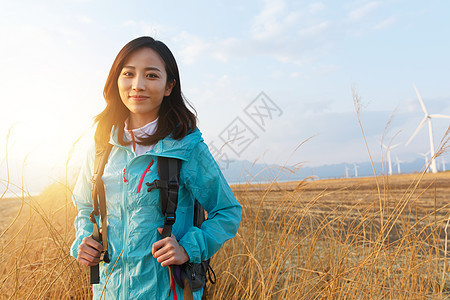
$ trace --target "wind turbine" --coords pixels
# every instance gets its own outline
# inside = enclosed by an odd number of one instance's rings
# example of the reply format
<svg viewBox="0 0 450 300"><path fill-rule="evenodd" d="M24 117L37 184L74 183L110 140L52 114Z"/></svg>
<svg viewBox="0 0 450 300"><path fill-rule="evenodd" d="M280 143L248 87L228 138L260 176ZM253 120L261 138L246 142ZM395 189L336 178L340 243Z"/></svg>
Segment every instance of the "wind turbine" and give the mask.
<svg viewBox="0 0 450 300"><path fill-rule="evenodd" d="M431 119L434 118L450 118L450 116L438 114L428 114L427 110L419 93L415 85L413 85L414 88L418 97L420 104L423 110L425 115L424 118L415 131L411 137L405 145L407 146L425 124L426 122L428 123L429 133L430 145L431 161L430 168L433 173L437 173L437 169L435 159L435 154L433 138L432 132L432 128Z"/></svg>
<svg viewBox="0 0 450 300"><path fill-rule="evenodd" d="M428 153L418 153L423 156L425 160L426 171L428 172L429 170L429 165L428 156L430 153L430 151L426 152Z"/></svg>
<svg viewBox="0 0 450 300"><path fill-rule="evenodd" d="M388 174L391 175L392 175L392 169L391 154L390 156L391 149L392 149L400 145L400 143L392 146L387 146L381 142L380 143L385 149L386 147L386 151L388 162Z"/></svg>
<svg viewBox="0 0 450 300"><path fill-rule="evenodd" d="M355 162L353 165L354 165L354 169L355 177L358 177L358 171L357 173L358 166Z"/></svg>
<svg viewBox="0 0 450 300"><path fill-rule="evenodd" d="M345 165L345 178L349 178L349 174L348 173L349 169L347 165Z"/></svg>
<svg viewBox="0 0 450 300"><path fill-rule="evenodd" d="M398 173L399 175L401 172L400 163L404 162L402 160L401 162L398 158L398 156L396 156L396 162Z"/></svg>
<svg viewBox="0 0 450 300"><path fill-rule="evenodd" d="M446 170L445 159L446 158L442 157L441 158L442 171L445 172Z"/></svg>

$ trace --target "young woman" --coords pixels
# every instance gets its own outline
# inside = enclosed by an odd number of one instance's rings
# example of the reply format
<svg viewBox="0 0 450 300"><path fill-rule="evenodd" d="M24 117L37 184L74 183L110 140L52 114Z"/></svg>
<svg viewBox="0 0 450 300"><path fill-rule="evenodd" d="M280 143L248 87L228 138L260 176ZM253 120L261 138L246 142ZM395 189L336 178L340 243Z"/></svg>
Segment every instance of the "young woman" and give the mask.
<svg viewBox="0 0 450 300"><path fill-rule="evenodd" d="M103 246L92 237L93 225L89 216L92 210L91 180L94 168L95 146L91 149L74 189L74 200L78 213L75 223L76 237L71 248L71 255L84 265L93 266L100 264L100 284L93 285L94 299L99 299L102 294L108 299L183 299L183 290L171 281L168 269L169 265L181 265L186 262L198 263L211 257L225 242L237 233L241 216L241 208L204 142L196 125L196 117L186 106L186 102L182 96L178 68L172 53L165 44L150 37L140 37L130 42L121 49L112 66L104 90L104 96L107 104L105 110L97 116L96 145L110 143L112 147L102 178L104 183L107 207L107 246L110 263L99 262ZM159 189L148 191L145 184L159 178L157 163L162 156L181 159L180 179L176 220L172 228L172 236L161 239L164 216L161 211ZM193 226L193 215L194 199L198 200L208 213L208 218L199 229ZM193 292L194 299L200 299L203 291Z"/></svg>

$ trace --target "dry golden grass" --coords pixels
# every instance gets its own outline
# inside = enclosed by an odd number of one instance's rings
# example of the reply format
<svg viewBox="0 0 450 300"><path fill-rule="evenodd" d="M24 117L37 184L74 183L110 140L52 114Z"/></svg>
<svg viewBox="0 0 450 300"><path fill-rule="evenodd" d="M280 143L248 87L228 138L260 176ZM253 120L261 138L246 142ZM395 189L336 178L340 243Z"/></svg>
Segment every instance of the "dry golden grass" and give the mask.
<svg viewBox="0 0 450 300"><path fill-rule="evenodd" d="M435 174L420 174L320 181L233 186L233 190L243 207L242 221L237 236L226 244L212 259L217 278L217 284L208 286L204 294L210 299L450 299L448 232L450 221L450 172ZM13 201L0 197L1 219L8 218L9 222L0 222L0 299L87 299L92 297L88 279L88 268L80 266L69 254L69 247L74 237L73 220L76 212L71 202L71 193L67 183L53 185L37 198L23 197L15 207L4 208ZM450 128L439 147L437 156L448 148ZM361 131L362 125L359 119L360 103L355 92L353 96Z"/></svg>
<svg viewBox="0 0 450 300"><path fill-rule="evenodd" d="M90 291L86 269L79 266L77 262L69 255L69 248L74 238L73 220L75 215L75 209L71 203L70 194L62 184L54 184L43 192L39 197L34 198L30 197L16 200L15 205L8 203L10 213L16 207L14 215L1 215L11 220L10 226L0 228L2 235L0 241L0 299L89 299ZM6 206L1 205L3 211Z"/></svg>
<svg viewBox="0 0 450 300"><path fill-rule="evenodd" d="M450 172L435 174L418 174L376 178L381 189L377 188L375 178L365 178L233 186L234 191L243 208L243 218L237 237L227 243L213 258L213 266L217 276L217 284L208 286L207 294L209 299L441 299L450 298L447 239L449 222ZM87 268L80 266L69 254L69 247L74 237L73 222L75 210L71 202L70 189L61 184L54 184L38 197L25 199L20 210L20 202L4 216L6 199L0 199L2 218L9 217L9 225L3 224L0 241L0 299L87 299L91 297Z"/></svg>
<svg viewBox="0 0 450 300"><path fill-rule="evenodd" d="M244 206L244 217L238 237L228 243L216 257L214 261L227 262L219 265L221 275L218 281L222 283L209 293L218 299L227 294L227 299L336 299L441 299L449 297L447 250L448 205L450 196L450 173L436 174L396 176L379 178L382 185L379 199L374 178L366 178L342 180L327 180L312 182L273 184L259 187L249 186L235 187L237 197ZM384 214L384 223L380 221ZM379 201L382 205L380 212Z"/></svg>

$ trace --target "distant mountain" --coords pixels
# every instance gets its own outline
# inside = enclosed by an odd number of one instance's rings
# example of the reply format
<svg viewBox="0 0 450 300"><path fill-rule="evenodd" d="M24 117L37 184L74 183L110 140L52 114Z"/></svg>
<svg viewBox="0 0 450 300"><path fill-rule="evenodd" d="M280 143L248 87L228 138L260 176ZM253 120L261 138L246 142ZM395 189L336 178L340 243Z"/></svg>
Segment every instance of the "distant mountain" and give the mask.
<svg viewBox="0 0 450 300"><path fill-rule="evenodd" d="M275 178L278 181L290 181L301 180L308 177L312 177L316 179L339 178L344 178L346 175L346 166L348 169L348 177L355 177L354 163L345 163L325 165L315 167L301 166L287 166L283 167L278 165L272 165L257 163L252 163L246 160L235 160L229 163L228 168L222 167L222 172L229 183L262 182L274 181ZM420 172L424 167L424 160L418 159L414 161L401 163L401 173L409 173ZM371 162L357 163L357 173L358 177L374 176L374 174ZM375 172L379 175L383 174L382 162L374 162ZM393 174L397 174L398 170L396 164L392 164ZM385 163L384 172L386 175L388 171L387 163Z"/></svg>

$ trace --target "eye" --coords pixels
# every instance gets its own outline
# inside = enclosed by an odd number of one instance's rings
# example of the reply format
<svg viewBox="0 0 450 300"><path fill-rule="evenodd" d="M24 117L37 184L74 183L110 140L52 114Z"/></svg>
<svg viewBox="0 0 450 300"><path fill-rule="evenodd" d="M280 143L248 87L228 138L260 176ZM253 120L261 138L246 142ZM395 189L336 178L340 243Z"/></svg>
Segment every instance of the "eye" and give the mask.
<svg viewBox="0 0 450 300"><path fill-rule="evenodd" d="M122 72L122 74L123 76L128 77L133 76L133 73L129 71L126 71Z"/></svg>
<svg viewBox="0 0 450 300"><path fill-rule="evenodd" d="M158 75L153 73L150 73L145 76L148 78L158 78Z"/></svg>

